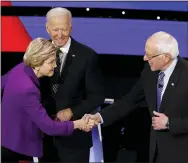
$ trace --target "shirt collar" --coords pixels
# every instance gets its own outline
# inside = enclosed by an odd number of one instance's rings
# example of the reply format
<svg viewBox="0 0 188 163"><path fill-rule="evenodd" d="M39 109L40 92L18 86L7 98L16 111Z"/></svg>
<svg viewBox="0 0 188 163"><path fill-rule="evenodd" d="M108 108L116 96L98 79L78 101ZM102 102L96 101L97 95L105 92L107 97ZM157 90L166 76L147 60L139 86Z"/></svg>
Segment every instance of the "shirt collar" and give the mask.
<svg viewBox="0 0 188 163"><path fill-rule="evenodd" d="M167 69L164 71L165 75L166 76L170 76L174 70L178 60L179 59L175 58Z"/></svg>
<svg viewBox="0 0 188 163"><path fill-rule="evenodd" d="M68 53L71 43L71 38L70 36L66 44L62 47L59 49L64 53ZM52 43L54 44L53 40Z"/></svg>

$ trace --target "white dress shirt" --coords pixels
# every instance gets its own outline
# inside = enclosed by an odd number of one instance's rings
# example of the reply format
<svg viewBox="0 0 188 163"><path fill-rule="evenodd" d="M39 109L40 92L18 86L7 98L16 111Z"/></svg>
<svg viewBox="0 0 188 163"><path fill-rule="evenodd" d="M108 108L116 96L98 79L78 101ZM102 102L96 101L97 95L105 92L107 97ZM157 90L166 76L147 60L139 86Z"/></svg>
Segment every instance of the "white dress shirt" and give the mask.
<svg viewBox="0 0 188 163"><path fill-rule="evenodd" d="M60 59L61 63L60 72L60 74L62 70L66 60L67 55L69 51L71 43L71 39L70 36L66 44L62 47L59 49L63 52L59 54Z"/></svg>
<svg viewBox="0 0 188 163"><path fill-rule="evenodd" d="M171 75L174 70L177 63L177 60L179 59L175 58L170 65L165 71L163 71L165 75L164 78L164 82L163 89L161 93L161 101L162 99L162 98L166 89L169 79Z"/></svg>

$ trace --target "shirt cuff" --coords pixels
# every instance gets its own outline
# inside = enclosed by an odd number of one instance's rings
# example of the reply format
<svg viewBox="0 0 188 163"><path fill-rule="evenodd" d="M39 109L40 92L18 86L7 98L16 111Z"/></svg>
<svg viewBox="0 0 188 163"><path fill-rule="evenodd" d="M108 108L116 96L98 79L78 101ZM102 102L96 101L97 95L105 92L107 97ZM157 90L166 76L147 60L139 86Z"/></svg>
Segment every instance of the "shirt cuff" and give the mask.
<svg viewBox="0 0 188 163"><path fill-rule="evenodd" d="M98 117L99 115L100 117L101 122L98 124L103 124L104 122L102 117L100 113L97 113Z"/></svg>

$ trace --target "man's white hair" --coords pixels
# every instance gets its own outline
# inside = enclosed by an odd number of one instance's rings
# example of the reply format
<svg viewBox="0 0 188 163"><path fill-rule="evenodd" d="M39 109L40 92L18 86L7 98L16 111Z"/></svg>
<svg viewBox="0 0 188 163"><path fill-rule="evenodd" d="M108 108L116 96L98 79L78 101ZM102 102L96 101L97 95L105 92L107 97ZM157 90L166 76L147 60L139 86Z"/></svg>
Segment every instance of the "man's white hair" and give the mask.
<svg viewBox="0 0 188 163"><path fill-rule="evenodd" d="M165 54L170 53L172 57L172 59L176 58L179 54L178 42L177 41L173 36L168 33L167 33L163 31L160 31L155 33L150 37L153 39L154 39L156 46L158 50L159 55L160 54L164 53Z"/></svg>
<svg viewBox="0 0 188 163"><path fill-rule="evenodd" d="M70 20L70 24L72 21L72 15L70 11L68 9L60 7L55 7L57 8L53 8L47 12L46 17L46 21L49 22L47 21L54 17L63 16L68 16Z"/></svg>

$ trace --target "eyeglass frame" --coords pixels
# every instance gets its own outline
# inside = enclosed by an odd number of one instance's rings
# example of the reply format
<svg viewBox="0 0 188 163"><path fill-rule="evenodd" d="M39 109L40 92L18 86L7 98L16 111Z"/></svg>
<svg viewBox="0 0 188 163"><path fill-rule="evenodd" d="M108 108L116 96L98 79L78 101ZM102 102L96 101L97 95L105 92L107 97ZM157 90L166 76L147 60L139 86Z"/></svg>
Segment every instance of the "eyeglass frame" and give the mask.
<svg viewBox="0 0 188 163"><path fill-rule="evenodd" d="M152 56L148 56L146 52L145 55L146 57L147 55L148 60L150 60L154 58L163 54L165 53L160 53L160 54Z"/></svg>

